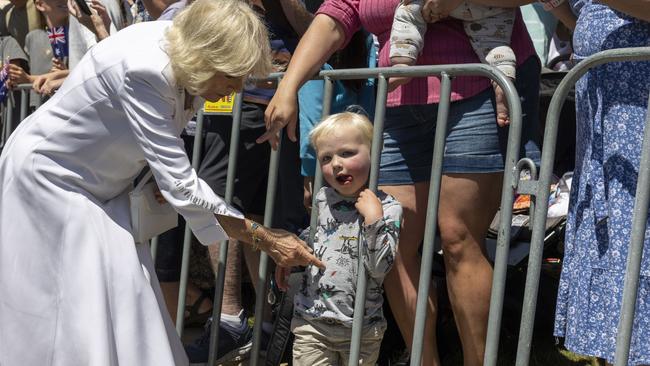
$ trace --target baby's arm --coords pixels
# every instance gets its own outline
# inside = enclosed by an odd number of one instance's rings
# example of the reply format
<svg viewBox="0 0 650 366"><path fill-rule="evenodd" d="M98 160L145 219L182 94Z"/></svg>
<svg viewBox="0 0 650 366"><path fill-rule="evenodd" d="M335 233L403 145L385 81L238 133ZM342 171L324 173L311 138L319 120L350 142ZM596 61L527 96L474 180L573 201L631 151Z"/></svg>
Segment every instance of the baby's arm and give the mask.
<svg viewBox="0 0 650 366"><path fill-rule="evenodd" d="M390 56L391 65L413 65L415 62L423 47L423 41L427 26L421 12L422 8L422 1L412 1L408 2L403 2L399 4L395 12L391 31L390 42Z"/></svg>
<svg viewBox="0 0 650 366"><path fill-rule="evenodd" d="M369 275L375 278L383 277L392 268L399 238L401 219L402 221L402 207L398 202L394 200L383 206L383 216L372 223L365 222L363 228L363 234L364 240L360 244L360 250L367 270Z"/></svg>

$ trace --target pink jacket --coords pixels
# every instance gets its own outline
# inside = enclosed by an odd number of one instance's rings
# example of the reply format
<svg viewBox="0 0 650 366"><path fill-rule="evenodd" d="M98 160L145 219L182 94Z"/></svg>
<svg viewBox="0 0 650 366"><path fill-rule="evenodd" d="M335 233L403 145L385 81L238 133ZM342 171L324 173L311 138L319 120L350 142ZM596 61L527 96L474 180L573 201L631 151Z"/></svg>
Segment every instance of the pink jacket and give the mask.
<svg viewBox="0 0 650 366"><path fill-rule="evenodd" d="M338 21L342 26L346 35L346 44L355 32L362 27L376 35L380 43L379 66L389 66L389 40L394 11L400 0L326 0L317 12L328 15ZM470 43L460 20L449 18L429 25L425 36L424 49L417 61L417 65L432 65L474 63L480 62ZM440 80L436 77L415 79L410 83L388 94L387 106L438 103ZM511 43L519 65L535 54L534 47L518 10ZM476 95L490 86L488 79L480 77L456 77L452 83L452 102Z"/></svg>

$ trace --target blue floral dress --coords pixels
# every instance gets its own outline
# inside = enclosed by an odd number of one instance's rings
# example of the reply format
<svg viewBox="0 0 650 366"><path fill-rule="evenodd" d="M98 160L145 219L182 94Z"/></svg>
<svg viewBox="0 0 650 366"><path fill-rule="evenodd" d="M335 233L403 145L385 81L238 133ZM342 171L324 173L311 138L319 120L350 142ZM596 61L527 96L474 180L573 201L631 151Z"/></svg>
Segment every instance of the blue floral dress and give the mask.
<svg viewBox="0 0 650 366"><path fill-rule="evenodd" d="M650 90L650 62L604 64L590 71L576 84L577 128L576 169L574 173L566 234L565 256L556 311L555 336L565 337L565 346L573 352L595 356L613 361L620 313L634 202L644 125ZM571 0L572 9L580 14L574 35L574 50L577 60L606 49L639 46L650 46L650 24L587 0ZM645 246L629 365L650 364L650 239L650 231L647 224Z"/></svg>

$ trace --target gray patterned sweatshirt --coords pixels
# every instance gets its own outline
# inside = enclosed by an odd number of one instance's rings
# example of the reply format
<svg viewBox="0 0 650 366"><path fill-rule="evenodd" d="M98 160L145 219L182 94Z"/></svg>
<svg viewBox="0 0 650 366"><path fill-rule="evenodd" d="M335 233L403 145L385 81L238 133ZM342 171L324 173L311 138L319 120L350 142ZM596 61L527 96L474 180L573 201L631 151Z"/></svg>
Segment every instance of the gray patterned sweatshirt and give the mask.
<svg viewBox="0 0 650 366"><path fill-rule="evenodd" d="M300 287L294 298L294 316L309 320L335 321L351 328L352 324L357 280L358 257L361 253L366 270L367 285L364 326L383 319L382 305L383 301L382 283L386 274L392 266L398 242L403 207L391 196L379 191L378 197L382 202L383 218L370 225L364 225L364 220L355 207L356 199L342 196L330 187L324 187L317 193L316 202L319 214L313 247L315 255L326 264L327 269L323 271L314 266L308 266L303 275Z"/></svg>

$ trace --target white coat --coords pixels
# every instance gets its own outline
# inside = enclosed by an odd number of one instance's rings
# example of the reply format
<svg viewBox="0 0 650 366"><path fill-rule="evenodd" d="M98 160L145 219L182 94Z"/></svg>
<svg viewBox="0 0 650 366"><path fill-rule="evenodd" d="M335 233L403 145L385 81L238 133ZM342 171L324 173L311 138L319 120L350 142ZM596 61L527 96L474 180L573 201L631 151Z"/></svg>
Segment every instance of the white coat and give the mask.
<svg viewBox="0 0 650 366"><path fill-rule="evenodd" d="M196 174L187 158L179 134L194 111L184 110L185 90L177 87L165 50L164 32L172 22L151 22L132 26L101 42L90 50L54 96L21 124L11 137L0 158L0 366L90 366L117 365L147 366L186 365L187 359L164 306L146 245L135 245L131 232L128 193L136 176L148 163L164 196L186 219L198 239L205 245L227 238L211 211L236 215Z"/></svg>

